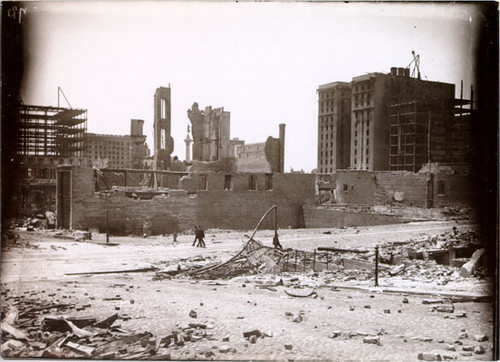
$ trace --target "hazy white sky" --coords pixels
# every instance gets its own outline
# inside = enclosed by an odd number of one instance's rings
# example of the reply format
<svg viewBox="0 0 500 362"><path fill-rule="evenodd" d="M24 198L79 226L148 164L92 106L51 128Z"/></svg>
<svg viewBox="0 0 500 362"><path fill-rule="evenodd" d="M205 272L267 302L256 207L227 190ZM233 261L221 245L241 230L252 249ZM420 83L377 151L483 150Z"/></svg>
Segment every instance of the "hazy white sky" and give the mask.
<svg viewBox="0 0 500 362"><path fill-rule="evenodd" d="M248 143L265 141L268 136L278 137L278 123L286 123L285 169L304 169L307 173L316 167L317 151L317 88L321 84L337 81L349 81L355 76L377 71L387 73L392 66L406 67L412 59L412 49L421 56L421 71L424 79L455 83L459 92L460 80L464 80L467 97L471 86L474 52L474 36L477 20L473 5L449 4L287 3L113 2L81 2L70 3L52 2L28 3L26 18L30 26L28 49L30 58L21 93L25 104L57 105L57 87L61 86L73 107L88 109L88 132L116 134L130 134L130 118L144 119L148 143L152 150L153 97L156 87L172 85L172 135L176 141L173 154L184 160L186 128L188 124L187 109L196 101L201 106L223 107L231 113L231 137L239 137Z"/></svg>

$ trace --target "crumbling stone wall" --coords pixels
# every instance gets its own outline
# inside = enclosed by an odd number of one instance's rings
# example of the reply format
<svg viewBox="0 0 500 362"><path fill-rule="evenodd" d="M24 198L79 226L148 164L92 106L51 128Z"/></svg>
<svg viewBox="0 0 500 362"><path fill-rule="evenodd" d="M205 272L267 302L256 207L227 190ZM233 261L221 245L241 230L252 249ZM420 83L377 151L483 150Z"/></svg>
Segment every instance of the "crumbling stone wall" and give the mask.
<svg viewBox="0 0 500 362"><path fill-rule="evenodd" d="M337 203L342 205L392 205L414 207L427 207L427 181L428 177L426 173L415 173L404 171L362 171L338 170L336 176L336 189ZM433 207L453 206L458 207L471 206L474 196L474 190L471 177L466 175L447 174L438 172L433 174Z"/></svg>
<svg viewBox="0 0 500 362"><path fill-rule="evenodd" d="M153 234L163 234L193 229L193 225L198 224L205 228L221 228L247 230L252 229L267 210L273 205L278 205L279 227L304 227L302 206L307 203L314 203L315 198L314 185L315 175L307 174L272 174L272 189L268 189L270 175L262 174L253 174L256 190L249 190L249 182L250 174L191 174L182 177L180 182L183 190L165 190L165 194L156 196L149 200L132 199L129 191L94 192L94 174L91 168L72 168L72 219L71 228L76 229L98 228L102 232L106 231L106 211L108 215L109 231L114 234L141 234L144 221L151 223ZM232 177L232 190L224 190L226 175ZM271 228L275 225L271 219L262 224L262 228ZM202 189L202 181L205 177L209 186L207 190Z"/></svg>
<svg viewBox="0 0 500 362"><path fill-rule="evenodd" d="M374 173L367 171L355 171L337 170L336 183L336 195L338 204L357 205L373 205L375 202L375 192Z"/></svg>
<svg viewBox="0 0 500 362"><path fill-rule="evenodd" d="M424 174L418 174L403 171L403 172L373 172L373 178L375 185L375 205L392 205L392 204L404 206L426 207L427 199L427 176Z"/></svg>
<svg viewBox="0 0 500 362"><path fill-rule="evenodd" d="M305 223L305 228L335 228L361 226L370 226L403 223L410 221L410 219L389 215L382 215L374 213L353 211L310 206L307 205L303 207Z"/></svg>
<svg viewBox="0 0 500 362"><path fill-rule="evenodd" d="M434 178L434 207L445 207L449 206L454 207L472 207L474 202L475 202L478 190L474 188L473 180L472 176L468 175L436 174ZM442 184L444 193L440 193L439 183L442 182Z"/></svg>

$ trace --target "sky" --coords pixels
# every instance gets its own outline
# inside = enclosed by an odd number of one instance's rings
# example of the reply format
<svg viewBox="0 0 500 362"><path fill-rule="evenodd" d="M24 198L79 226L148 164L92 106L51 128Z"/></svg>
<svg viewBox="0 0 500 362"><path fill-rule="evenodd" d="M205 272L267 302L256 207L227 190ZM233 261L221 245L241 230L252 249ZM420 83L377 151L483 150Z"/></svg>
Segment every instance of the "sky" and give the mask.
<svg viewBox="0 0 500 362"><path fill-rule="evenodd" d="M153 98L156 88L170 85L172 97L172 136L175 140L173 156L185 159L185 139L189 122L187 111L196 101L202 110L205 106L222 107L231 113L231 138L237 137L249 143L264 142L268 136L278 137L280 123L286 123L285 168L310 172L317 166L317 126L318 108L316 91L319 85L336 81L350 81L353 77L372 72L388 73L391 67L406 67L413 60L412 51L420 56L420 68L423 79L456 84L459 97L460 81L464 81L464 96L468 97L473 78L473 67L478 19L473 4L316 3L292 2L251 3L243 2L105 1L53 2L26 2L27 11L24 21L29 25L26 70L20 92L25 104L57 105L57 88L61 87L73 108L88 109L88 132L111 134L130 134L130 119L139 118L145 121L144 129L149 147L153 150Z"/></svg>

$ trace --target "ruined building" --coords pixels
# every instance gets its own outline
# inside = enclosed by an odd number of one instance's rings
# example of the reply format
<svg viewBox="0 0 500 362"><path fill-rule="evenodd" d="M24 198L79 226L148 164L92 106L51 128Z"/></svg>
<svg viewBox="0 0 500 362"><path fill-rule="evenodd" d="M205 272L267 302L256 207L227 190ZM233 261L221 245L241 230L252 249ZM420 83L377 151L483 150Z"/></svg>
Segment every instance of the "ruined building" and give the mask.
<svg viewBox="0 0 500 362"><path fill-rule="evenodd" d="M200 225L203 229L214 228L245 230L254 228L264 212L274 205L278 206L279 227L304 227L302 205L314 202L315 195L314 186L315 174L294 174L280 173L276 174L221 172L199 172L195 173L147 170L99 170L83 167L58 167L57 174L58 179L57 222L58 227L86 230L97 228L102 231L108 229L113 234L142 234L143 222L147 221L151 226L153 234L163 234L191 230L194 225ZM272 220L267 220L261 228L273 228L274 224ZM156 188L144 186L156 184Z"/></svg>
<svg viewBox="0 0 500 362"><path fill-rule="evenodd" d="M87 133L85 137L87 146L87 165L98 168L127 168L140 169L144 168L144 159L149 156L149 149L146 143L146 137L143 133L143 127L144 121L137 119L131 119L131 135L109 135L103 134Z"/></svg>
<svg viewBox="0 0 500 362"><path fill-rule="evenodd" d="M166 170L170 167L171 159L171 154L174 148L174 141L171 135L171 88L170 87L158 87L154 96L154 122L153 126L154 130L154 142L153 169Z"/></svg>
<svg viewBox="0 0 500 362"><path fill-rule="evenodd" d="M212 106L207 106L204 111L200 110L196 101L188 111L188 117L192 125L193 145L193 160L206 162L219 161L230 157L230 112L224 111L223 107L212 109Z"/></svg>
<svg viewBox="0 0 500 362"><path fill-rule="evenodd" d="M238 138L230 139L230 112L224 111L223 107L213 109L209 106L202 112L196 101L188 111L188 117L192 126L192 154L193 165L190 171L224 171L247 172L277 173L284 172L285 124L279 124L279 138L268 137L265 142L248 144ZM191 139L187 137L185 141L188 148L191 143ZM185 153L189 155L189 148Z"/></svg>
<svg viewBox="0 0 500 362"><path fill-rule="evenodd" d="M332 173L339 169L367 170L371 171L392 170L404 170L416 172L427 162L466 162L470 157L469 145L470 141L469 126L471 114L471 101L455 100L455 88L453 84L422 80L410 76L410 68L392 68L390 73L371 73L353 78L350 84L346 83L336 82L320 86L318 90L319 98L318 133L318 173ZM350 162L345 162L348 153ZM350 96L350 107L346 104ZM349 123L350 131L345 128Z"/></svg>
<svg viewBox="0 0 500 362"><path fill-rule="evenodd" d="M284 173L284 167L285 124L279 124L279 138L274 138L269 136L266 142L247 144L243 143L239 145L235 145L236 167L238 172L252 172L275 173Z"/></svg>

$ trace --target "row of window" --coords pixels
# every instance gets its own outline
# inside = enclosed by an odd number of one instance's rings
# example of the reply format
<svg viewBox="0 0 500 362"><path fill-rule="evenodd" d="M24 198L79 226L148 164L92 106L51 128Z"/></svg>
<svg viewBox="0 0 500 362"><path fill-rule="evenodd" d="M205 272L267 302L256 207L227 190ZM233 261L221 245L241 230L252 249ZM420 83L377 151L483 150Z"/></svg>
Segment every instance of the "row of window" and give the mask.
<svg viewBox="0 0 500 362"><path fill-rule="evenodd" d="M366 155L370 154L369 153L369 149L365 149L366 151ZM354 151L354 155L357 155L357 151L359 150L355 149Z"/></svg>
<svg viewBox="0 0 500 362"><path fill-rule="evenodd" d="M225 175L224 180L224 190L233 190L233 175ZM257 177L254 175L249 175L248 184L248 190L257 190ZM200 182L199 186L201 190L208 190L208 180L207 175L201 175ZM272 174L266 175L265 190L273 190L273 179Z"/></svg>

